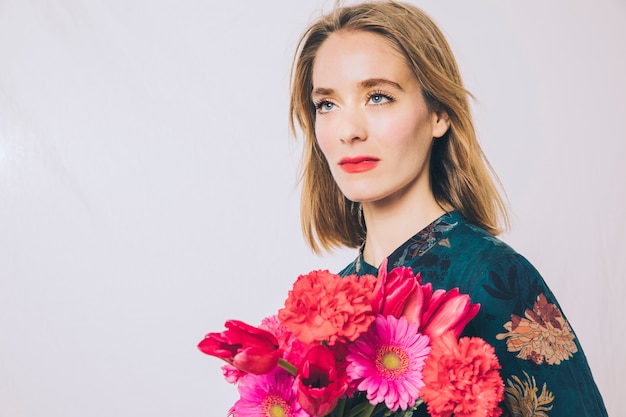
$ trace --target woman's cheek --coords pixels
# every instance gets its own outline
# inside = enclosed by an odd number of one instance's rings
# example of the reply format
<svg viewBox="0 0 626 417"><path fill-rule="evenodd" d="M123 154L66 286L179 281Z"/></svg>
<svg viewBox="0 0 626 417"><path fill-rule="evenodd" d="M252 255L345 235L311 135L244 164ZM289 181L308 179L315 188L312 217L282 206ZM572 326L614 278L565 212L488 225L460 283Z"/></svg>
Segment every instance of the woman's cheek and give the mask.
<svg viewBox="0 0 626 417"><path fill-rule="evenodd" d="M329 158L328 152L330 151L330 146L331 144L329 138L329 130L330 130L326 124L322 122L316 122L315 133L318 145L325 156Z"/></svg>

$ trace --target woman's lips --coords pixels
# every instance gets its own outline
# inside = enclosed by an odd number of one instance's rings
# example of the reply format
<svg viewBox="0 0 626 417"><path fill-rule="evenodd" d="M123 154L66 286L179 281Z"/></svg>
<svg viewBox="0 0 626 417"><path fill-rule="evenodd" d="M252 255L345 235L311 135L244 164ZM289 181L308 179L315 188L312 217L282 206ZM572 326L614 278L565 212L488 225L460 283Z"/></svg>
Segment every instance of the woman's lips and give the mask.
<svg viewBox="0 0 626 417"><path fill-rule="evenodd" d="M348 173L359 173L368 171L376 167L380 159L374 157L366 156L358 156L356 157L347 157L340 160L339 165L341 169Z"/></svg>

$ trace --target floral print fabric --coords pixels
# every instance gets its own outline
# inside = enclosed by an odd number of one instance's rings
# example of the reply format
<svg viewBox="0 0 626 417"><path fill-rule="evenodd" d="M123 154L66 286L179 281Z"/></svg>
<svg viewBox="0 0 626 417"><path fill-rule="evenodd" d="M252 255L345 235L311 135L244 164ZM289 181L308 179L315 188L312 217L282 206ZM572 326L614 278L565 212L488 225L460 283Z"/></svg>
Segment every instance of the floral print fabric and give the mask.
<svg viewBox="0 0 626 417"><path fill-rule="evenodd" d="M449 290L457 286L462 293L469 294L473 303L481 303L479 314L467 325L463 335L481 337L494 347L502 368L501 372L505 385L505 399L501 405L505 416L525 417L606 416L606 410L578 340L550 289L535 268L524 258L503 242L468 222L458 212L451 212L443 215L395 250L388 258L387 270L404 265L420 273L424 283L431 282L434 289ZM360 254L356 259L339 274L377 275L377 268L366 263ZM413 416L428 416L423 406Z"/></svg>
<svg viewBox="0 0 626 417"><path fill-rule="evenodd" d="M554 397L552 393L548 391L545 382L540 392L538 389L534 377L529 376L524 370L524 378L523 382L518 376L513 376L509 380L505 391L505 395L507 404L510 409L510 415L516 417L549 417L548 412L552 410L552 404Z"/></svg>
<svg viewBox="0 0 626 417"><path fill-rule="evenodd" d="M507 347L510 352L519 352L517 357L522 359L531 360L540 366L544 361L551 365L558 364L569 359L577 350L574 340L574 335L557 307L553 304L549 304L544 294L540 294L532 310L526 310L524 318L512 314L511 320L503 325L508 332L496 335L499 340L506 339Z"/></svg>

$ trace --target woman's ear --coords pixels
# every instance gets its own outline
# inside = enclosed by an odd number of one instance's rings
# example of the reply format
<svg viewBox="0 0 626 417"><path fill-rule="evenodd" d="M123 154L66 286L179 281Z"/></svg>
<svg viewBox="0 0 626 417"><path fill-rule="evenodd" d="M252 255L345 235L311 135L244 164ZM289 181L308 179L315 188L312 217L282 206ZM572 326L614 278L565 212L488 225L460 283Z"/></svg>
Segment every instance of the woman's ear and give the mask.
<svg viewBox="0 0 626 417"><path fill-rule="evenodd" d="M450 126L450 120L448 114L443 109L439 108L433 112L433 129L432 133L434 138L439 138L443 136L448 130Z"/></svg>

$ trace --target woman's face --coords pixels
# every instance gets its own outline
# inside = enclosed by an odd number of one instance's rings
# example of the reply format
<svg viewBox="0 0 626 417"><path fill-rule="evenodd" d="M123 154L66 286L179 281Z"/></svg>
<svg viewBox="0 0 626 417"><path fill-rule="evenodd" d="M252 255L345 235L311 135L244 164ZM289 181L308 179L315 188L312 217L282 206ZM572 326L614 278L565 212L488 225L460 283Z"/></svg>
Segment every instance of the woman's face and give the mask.
<svg viewBox="0 0 626 417"><path fill-rule="evenodd" d="M429 110L424 100L420 84L402 56L380 35L362 31L333 33L321 46L314 61L312 79L313 85L312 100L316 108L315 132L318 143L327 161L334 179L345 196L352 201L364 203L390 202L408 195L423 197L423 192L432 195L428 171L430 152L433 138L443 136L449 125L447 116L438 114Z"/></svg>

